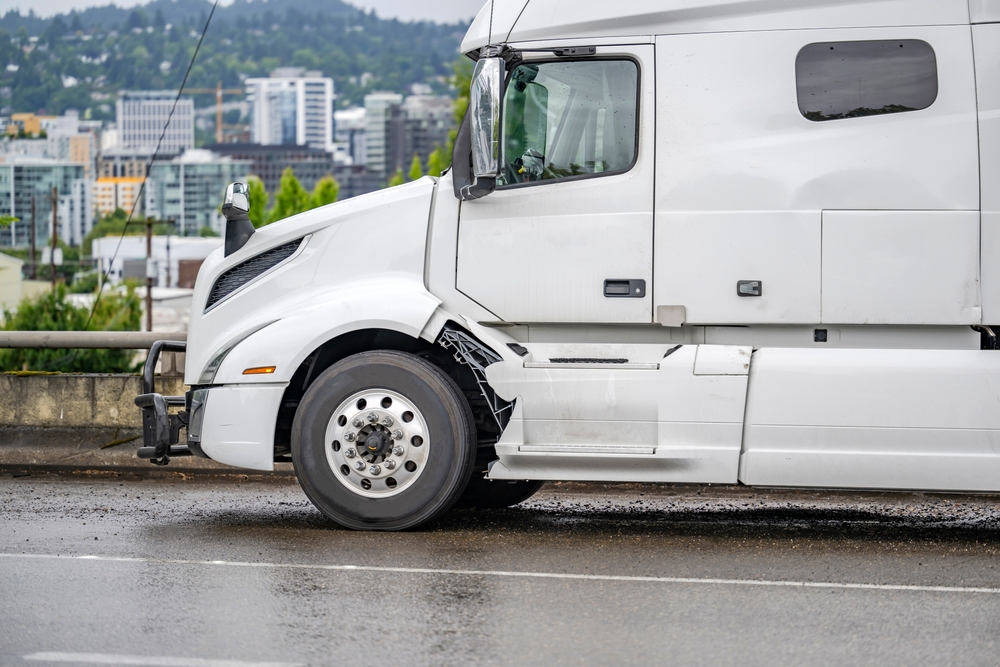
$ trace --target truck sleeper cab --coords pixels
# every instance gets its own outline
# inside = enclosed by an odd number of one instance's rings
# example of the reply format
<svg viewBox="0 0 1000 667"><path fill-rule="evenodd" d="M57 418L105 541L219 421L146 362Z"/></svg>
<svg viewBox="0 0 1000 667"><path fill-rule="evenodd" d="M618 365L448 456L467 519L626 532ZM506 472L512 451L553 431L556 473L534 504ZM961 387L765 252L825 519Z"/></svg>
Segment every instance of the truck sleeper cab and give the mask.
<svg viewBox="0 0 1000 667"><path fill-rule="evenodd" d="M498 0L483 7L461 48L475 63L469 111L458 133L451 171L312 211L255 231L245 221L248 204L239 183L226 194L227 246L204 262L196 287L186 357L187 398L160 397L153 386L154 352L146 363L143 456L161 464L188 453L263 471L290 459L306 494L332 520L355 529L393 530L422 525L457 503L504 507L529 497L547 479L1000 493L1000 358L992 325L1000 322L1000 162L1000 6L989 0L870 0L852 3L785 2L763 9L755 2L629 0L623 3Z"/></svg>

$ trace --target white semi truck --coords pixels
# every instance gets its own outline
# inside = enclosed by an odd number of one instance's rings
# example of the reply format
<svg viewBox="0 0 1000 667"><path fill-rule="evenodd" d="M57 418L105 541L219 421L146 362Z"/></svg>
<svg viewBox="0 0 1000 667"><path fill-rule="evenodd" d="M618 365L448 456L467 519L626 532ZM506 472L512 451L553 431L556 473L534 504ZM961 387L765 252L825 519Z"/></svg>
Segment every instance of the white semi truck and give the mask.
<svg viewBox="0 0 1000 667"><path fill-rule="evenodd" d="M991 324L1000 324L1000 0L496 0L481 10L461 48L475 63L470 103L448 173L311 211L253 232L243 185L231 185L223 208L228 220L225 248L207 258L197 281L186 349L186 397L162 397L152 387L158 352L186 348L166 341L152 351L145 372L143 456L163 465L180 454L203 456L234 466L270 471L275 461L292 461L306 495L332 520L355 529L395 530L418 526L459 502L500 507L522 501L547 480L729 484L757 486L1000 492L1000 354Z"/></svg>

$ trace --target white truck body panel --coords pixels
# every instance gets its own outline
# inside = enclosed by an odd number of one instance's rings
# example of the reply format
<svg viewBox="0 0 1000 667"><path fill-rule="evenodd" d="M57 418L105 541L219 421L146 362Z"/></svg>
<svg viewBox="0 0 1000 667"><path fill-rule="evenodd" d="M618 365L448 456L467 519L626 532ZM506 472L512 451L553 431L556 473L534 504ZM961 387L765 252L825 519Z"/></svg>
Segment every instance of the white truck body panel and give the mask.
<svg viewBox="0 0 1000 667"><path fill-rule="evenodd" d="M1000 182L1000 24L974 26L972 30L976 57L975 63L980 131L980 153L982 196L982 256L982 295L983 321L989 323L1000 321L1000 190L997 186ZM990 6L995 13L995 20L1000 20L1000 4L993 0Z"/></svg>
<svg viewBox="0 0 1000 667"><path fill-rule="evenodd" d="M595 179L536 184L500 190L484 199L462 205L460 221L457 284L461 291L507 322L612 322L651 323L652 311L649 299L609 299L604 296L604 279L640 279L653 284L653 200L655 116L655 82L653 46L601 47L600 55L638 59L641 68L639 77L640 105L638 158L628 172Z"/></svg>
<svg viewBox="0 0 1000 667"><path fill-rule="evenodd" d="M203 451L209 458L224 464L243 468L266 471L273 470L274 452L273 437L279 405L285 390L285 384L267 384L245 385L236 384L214 388L205 407L208 417L201 434Z"/></svg>
<svg viewBox="0 0 1000 667"><path fill-rule="evenodd" d="M837 324L979 324L982 320L979 292L980 225L978 211L824 211L822 253L822 322Z"/></svg>
<svg viewBox="0 0 1000 667"><path fill-rule="evenodd" d="M978 281L979 141L971 38L968 25L906 28L676 35L657 37L657 142L654 306L685 307L689 324L811 323L948 324L981 322ZM939 74L939 92L934 104L924 111L821 123L806 120L796 106L795 55L809 43L903 38L925 40L934 46ZM905 295L898 305L881 313L843 308L843 299L872 299L873 286L880 296L875 306ZM840 270L871 262L876 254L889 265L866 281L841 276ZM741 299L734 288L738 280L763 280L764 290L760 299ZM893 230L906 238L895 259L882 242ZM863 216L878 219L884 233L866 229ZM946 281L922 292L932 276ZM925 261L927 283L914 273ZM910 268L897 272L896 260Z"/></svg>
<svg viewBox="0 0 1000 667"><path fill-rule="evenodd" d="M1000 4L995 0L969 0L971 22L975 24L1000 22Z"/></svg>
<svg viewBox="0 0 1000 667"><path fill-rule="evenodd" d="M591 0L497 0L492 7L492 32L490 28L491 3L487 2L468 32L460 50L466 53L491 43L563 40L569 38L599 38L722 32L964 24L970 24L970 0L632 0L615 3ZM978 19L996 15L995 0L971 0Z"/></svg>
<svg viewBox="0 0 1000 667"><path fill-rule="evenodd" d="M263 228L251 237L251 243L272 246L298 238L310 237L300 255L278 266L267 278L253 283L236 298L225 301L199 317L192 317L185 374L187 384L196 385L209 360L239 334L271 322L227 355L216 375L215 383L287 382L304 358L320 344L344 332L376 325L418 336L441 301L425 290L423 283L427 229L435 183L427 177L392 191L382 191L308 212ZM221 249L210 256L202 267L192 303L203 304L216 276L255 253L249 243L250 252L223 259ZM242 376L246 368L276 365L274 375Z"/></svg>
<svg viewBox="0 0 1000 667"><path fill-rule="evenodd" d="M665 357L671 346L640 345L620 346L531 344L529 357L495 364L486 369L489 382L502 397L516 399L516 411L496 450L500 461L490 469L490 479L530 479L667 482L736 483L751 348L707 346L685 346ZM631 363L615 365L543 363L565 355L581 358L621 355Z"/></svg>
<svg viewBox="0 0 1000 667"><path fill-rule="evenodd" d="M739 480L748 485L896 489L1000 491L1000 367L1000 356L991 351L871 350L815 350L769 348L753 353Z"/></svg>

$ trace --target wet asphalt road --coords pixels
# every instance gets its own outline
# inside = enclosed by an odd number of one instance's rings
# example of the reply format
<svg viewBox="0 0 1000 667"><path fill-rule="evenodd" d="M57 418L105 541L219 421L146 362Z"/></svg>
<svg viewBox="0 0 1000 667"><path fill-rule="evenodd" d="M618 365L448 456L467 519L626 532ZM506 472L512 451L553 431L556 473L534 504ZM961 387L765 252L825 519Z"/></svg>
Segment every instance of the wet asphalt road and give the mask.
<svg viewBox="0 0 1000 667"><path fill-rule="evenodd" d="M550 485L523 506L503 511L460 510L421 532L378 534L341 531L312 508L292 479L269 480L29 476L16 478L0 474L0 666L163 665L170 667L246 667L251 664L352 665L562 665L1000 665L1000 498L922 495L795 493L726 488Z"/></svg>

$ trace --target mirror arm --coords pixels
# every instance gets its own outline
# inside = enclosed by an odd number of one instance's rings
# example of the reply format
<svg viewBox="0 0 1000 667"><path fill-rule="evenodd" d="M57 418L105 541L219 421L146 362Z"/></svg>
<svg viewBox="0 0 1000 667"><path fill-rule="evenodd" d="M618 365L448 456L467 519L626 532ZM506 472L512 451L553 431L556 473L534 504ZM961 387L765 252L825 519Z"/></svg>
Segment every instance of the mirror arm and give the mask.
<svg viewBox="0 0 1000 667"><path fill-rule="evenodd" d="M225 205L222 212L227 221L225 233L224 256L228 257L242 248L248 241L255 231L255 229L246 212L231 207L227 209Z"/></svg>
<svg viewBox="0 0 1000 667"><path fill-rule="evenodd" d="M489 195L496 190L496 178L477 178L473 183L465 185L461 189L461 201L473 201Z"/></svg>
<svg viewBox="0 0 1000 667"><path fill-rule="evenodd" d="M478 178L474 176L471 164L472 145L470 111L467 111L458 130L452 156L453 187L456 199L463 201L474 201L490 194L496 189L496 179Z"/></svg>

